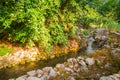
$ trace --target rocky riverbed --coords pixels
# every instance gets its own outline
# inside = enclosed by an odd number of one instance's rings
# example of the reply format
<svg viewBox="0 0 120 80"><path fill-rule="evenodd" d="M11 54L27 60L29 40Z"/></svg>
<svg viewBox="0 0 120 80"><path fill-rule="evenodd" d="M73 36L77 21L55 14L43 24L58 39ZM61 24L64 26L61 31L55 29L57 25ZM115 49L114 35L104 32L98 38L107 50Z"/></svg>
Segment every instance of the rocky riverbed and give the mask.
<svg viewBox="0 0 120 80"><path fill-rule="evenodd" d="M57 63L55 67L49 66L45 67L41 69L41 68L34 69L34 68L30 71L26 72L23 76L18 77L14 77L8 80L120 80L120 74L119 76L120 66L120 37L119 32L111 32L111 33L104 29L100 29L95 32L94 31L92 38L89 38L92 43L88 44L88 48L87 49L91 50L85 53L88 55L84 56L80 56L76 58L70 58L65 61L62 63ZM17 57L18 57L21 59L17 61L16 59L18 58L14 57L11 57L13 54L11 54L11 56L9 54L10 59L9 61L8 55L5 56L0 59L2 62L0 63L1 67L1 68L6 67L14 66L15 62L14 62L15 60L20 63L21 64L26 64L27 61L34 61L37 59L45 60L47 58L51 59L55 57L55 54L52 53L59 53L63 52L64 54L68 53L68 49L71 51L76 51L78 48L77 43L75 43L75 40L71 40L70 42L75 44L70 44L69 47L65 47L57 48L59 47L54 47L53 52L52 52L48 55L49 54L44 54L44 55L36 53L35 51L40 51L34 48L30 50L21 50ZM97 46L97 48L95 49L91 49L94 45L92 44L96 44ZM80 43L82 44L80 45L86 45L85 41ZM90 54L88 52L93 52ZM11 62L12 58L14 60ZM93 35L94 33L95 35L95 36ZM27 55L24 54L28 53L27 54ZM14 55L16 55L18 54L14 54ZM23 52L22 54L20 53ZM26 56L21 56L24 55ZM4 62L4 65L2 65L3 64ZM5 79L0 79L3 80ZM6 64L7 62L7 66ZM97 51L94 51L95 50ZM55 52L56 51L58 52ZM8 65L9 64L11 65Z"/></svg>
<svg viewBox="0 0 120 80"><path fill-rule="evenodd" d="M120 49L117 49L111 50L111 53L109 53L109 49L101 49L103 50L98 50L95 52L87 56L83 57L71 58L67 60L67 61L62 64L59 64L59 63L54 67L45 67L42 69L33 70L28 72L24 75L17 78L16 79L17 80L120 80L120 73L116 73L120 70L120 63L113 62L119 60L120 60L120 57L116 57L119 56L120 56L119 51ZM10 79L10 80L14 80L14 79ZM112 74L114 75L111 75Z"/></svg>
<svg viewBox="0 0 120 80"><path fill-rule="evenodd" d="M69 45L67 46L53 46L50 52L45 51L45 49L43 49L39 50L37 47L27 48L22 48L20 47L12 53L9 53L3 56L0 56L0 69L13 66L20 64L24 64L28 62L42 60L53 59L53 58L62 56L68 54L70 52L75 53L79 50L78 49L86 46L86 42L84 40L84 44L83 46L81 42L81 46L79 47L80 42L78 45L78 42L74 39L70 39L69 41Z"/></svg>

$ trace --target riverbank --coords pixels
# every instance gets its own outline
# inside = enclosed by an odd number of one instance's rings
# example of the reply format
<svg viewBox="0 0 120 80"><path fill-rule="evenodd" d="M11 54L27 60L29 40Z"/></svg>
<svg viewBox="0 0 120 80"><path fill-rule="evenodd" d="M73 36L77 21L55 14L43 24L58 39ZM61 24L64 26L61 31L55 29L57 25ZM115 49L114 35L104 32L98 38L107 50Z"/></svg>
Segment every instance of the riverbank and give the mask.
<svg viewBox="0 0 120 80"><path fill-rule="evenodd" d="M14 65L20 64L24 64L28 62L40 60L43 60L52 59L56 57L61 57L59 56L65 55L71 52L75 54L76 54L77 51L81 48L86 46L86 42L84 45L80 45L83 44L79 41L81 40L77 41L76 39L70 39L69 41L69 45L67 46L60 46L54 45L50 51L51 52L44 51L46 50L42 48L40 49L36 47L28 48L27 48L16 46L14 46L8 43L4 43L5 46L6 44L8 48L13 48L13 52L5 55L4 56L0 56L0 69L7 67L16 66Z"/></svg>
<svg viewBox="0 0 120 80"><path fill-rule="evenodd" d="M78 41L74 39L70 39L69 41L69 45L67 46L54 46L51 50L49 54L44 51L46 50L42 49L41 50L41 51L36 48L37 50L35 51L41 52L41 55L40 53L38 58L34 56L35 53L31 51L33 50L34 52L34 49L31 48L30 50L26 49L23 50L27 52L22 53L26 56L30 54L33 54L33 56L29 58L25 57L22 58L22 60L24 60L19 63L17 68L15 68L16 66L14 65L10 66L6 66L2 68L1 73L1 80L6 80L10 78L14 78L12 80L16 79L19 80L23 79L23 78L27 80L32 80L36 79L41 80L65 80L63 79L70 80L80 80L78 79L87 80L97 80L101 79L103 80L105 79L103 78L116 73L120 74L117 72L120 71L120 48L120 33L116 32L110 33L112 32L107 32L107 30L103 29L99 29L94 31L92 35L95 33L95 35L93 36L83 38L82 37L78 43ZM84 52L86 50L86 56L77 55L77 57L73 55L80 54L82 54L82 52L76 52L76 50L80 50L81 49L79 48L87 46L86 49L81 50L82 51ZM72 58L66 58L67 55L70 55L68 51L70 51L72 54ZM44 62L40 64L39 63L41 62L36 63L36 60L40 60L41 61L46 60L45 64ZM19 58L22 54L20 53L19 53ZM60 55L61 56L63 57L59 60ZM20 65L27 65L23 67ZM18 76L18 70L20 74ZM12 56L11 60L14 59ZM62 61L63 62L56 62L58 61ZM50 65L48 64L52 64L55 66ZM5 59L10 59L6 57ZM28 63L31 65L28 65L26 64ZM38 56L38 53L35 54ZM35 64L39 64L40 65L35 65ZM114 78L119 78L119 76L117 77ZM3 74L5 74L5 76L2 75ZM24 53L28 53L25 55L25 54ZM44 54L42 54L43 51ZM48 62L50 61L51 61L53 62ZM14 75L11 74L15 73L14 74ZM32 52L28 52L29 51L30 51ZM62 56L63 55L64 55L66 56ZM47 62L48 59L49 61ZM105 80L107 79L106 77ZM40 70L40 74L39 72Z"/></svg>
<svg viewBox="0 0 120 80"><path fill-rule="evenodd" d="M107 80L107 76L117 73L119 74L115 75L113 76L115 77L109 77L109 79L114 80L119 80L120 78L120 74L118 73L120 69L120 63L116 61L119 61L120 59L120 57L116 57L120 55L118 51L120 51L120 49L116 49L112 50L108 49L101 49L103 50L98 50L93 53L92 53L87 56L74 58L66 59L68 60L61 64L58 63L55 67L45 67L42 69L33 70L28 72L24 75L20 77L16 78L16 80L81 80L79 79L86 80ZM10 79L13 80L15 79Z"/></svg>

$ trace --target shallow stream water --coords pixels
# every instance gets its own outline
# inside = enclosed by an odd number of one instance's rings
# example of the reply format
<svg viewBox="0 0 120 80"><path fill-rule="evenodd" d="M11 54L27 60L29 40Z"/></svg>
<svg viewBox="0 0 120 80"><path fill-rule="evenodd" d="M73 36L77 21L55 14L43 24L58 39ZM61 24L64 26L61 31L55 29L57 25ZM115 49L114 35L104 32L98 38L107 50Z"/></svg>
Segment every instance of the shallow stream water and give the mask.
<svg viewBox="0 0 120 80"><path fill-rule="evenodd" d="M44 67L49 66L55 67L54 66L59 63L63 63L69 58L81 56L83 56L95 51L97 49L96 44L93 44L94 40L91 36L88 40L88 47L87 48L83 48L79 50L77 54L73 53L70 53L66 55L52 59L44 61L42 61L30 62L23 65L18 65L8 68L4 68L0 70L0 80L7 80L11 78L16 78L25 74L27 74L25 73L32 70L41 69Z"/></svg>

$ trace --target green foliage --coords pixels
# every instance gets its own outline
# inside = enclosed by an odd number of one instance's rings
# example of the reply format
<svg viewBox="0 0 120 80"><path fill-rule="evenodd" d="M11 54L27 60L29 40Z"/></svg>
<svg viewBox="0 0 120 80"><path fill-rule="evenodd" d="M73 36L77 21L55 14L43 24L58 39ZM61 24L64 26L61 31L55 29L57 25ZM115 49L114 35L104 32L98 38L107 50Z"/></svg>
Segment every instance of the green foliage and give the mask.
<svg viewBox="0 0 120 80"><path fill-rule="evenodd" d="M88 29L84 29L82 32L85 36L89 35L89 30Z"/></svg>
<svg viewBox="0 0 120 80"><path fill-rule="evenodd" d="M106 1L102 0L82 0L80 4L82 5L82 7L80 11L81 13L80 18L79 18L81 23L82 23L83 26L91 26L100 28L101 27L107 27L109 30L111 26L112 28L110 29L116 30L118 29L119 30L120 15L119 15L120 13L119 6L120 8L119 3L120 5L120 0L104 0Z"/></svg>
<svg viewBox="0 0 120 80"><path fill-rule="evenodd" d="M83 27L95 26L100 27L108 27L108 29L111 25L112 27L117 26L117 27L113 29L119 29L119 24L117 24L119 21L119 14L120 10L119 6L120 0L105 0L107 1L99 0L1 0L0 3L0 39L7 39L11 41L11 42L15 42L26 45L36 46L40 47L41 46L46 47L47 50L49 50L51 45L67 45L69 36L70 37L74 37L76 34L77 27L75 26L76 22L80 23ZM88 32L86 29L83 33L87 36ZM112 20L112 24L111 22Z"/></svg>
<svg viewBox="0 0 120 80"><path fill-rule="evenodd" d="M6 54L14 52L13 51L13 49L9 49L7 46L3 45L1 45L0 48L0 56L2 56Z"/></svg>
<svg viewBox="0 0 120 80"><path fill-rule="evenodd" d="M107 25L106 23L106 28L114 31L120 30L120 23L118 23L114 21L108 21Z"/></svg>
<svg viewBox="0 0 120 80"><path fill-rule="evenodd" d="M39 47L40 46L46 47L46 49L50 48L50 45L57 44L62 44L66 45L68 42L68 38L74 36L76 32L76 29L74 25L76 19L75 15L76 16L69 8L70 8L68 5L74 6L75 5L70 2L70 4L65 1L57 0L41 0L43 1L35 0L10 0L12 1L6 0L2 0L0 3L0 26L0 34L2 39L7 39L13 42L16 42L22 44L34 46L34 45ZM65 4L67 4L65 7L64 9L64 3ZM71 25L66 25L69 23ZM63 9L59 9L62 8L63 8ZM73 1L75 0L71 0ZM62 4L63 6L61 6Z"/></svg>

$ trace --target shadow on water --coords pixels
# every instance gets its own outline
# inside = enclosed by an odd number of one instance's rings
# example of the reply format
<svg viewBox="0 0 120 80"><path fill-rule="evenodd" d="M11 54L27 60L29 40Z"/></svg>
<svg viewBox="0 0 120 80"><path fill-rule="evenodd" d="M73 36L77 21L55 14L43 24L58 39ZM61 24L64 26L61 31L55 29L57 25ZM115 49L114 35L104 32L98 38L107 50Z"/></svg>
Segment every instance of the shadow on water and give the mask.
<svg viewBox="0 0 120 80"><path fill-rule="evenodd" d="M91 38L89 38L88 41L88 45L87 49L85 48L80 49L77 53L78 54L74 53L70 53L66 55L52 59L51 59L44 61L39 61L27 63L23 65L17 65L13 67L8 68L4 68L0 70L0 80L7 80L11 78L16 78L25 74L29 71L38 69L42 69L43 67L50 66L54 67L56 64L61 63L65 63L63 62L67 61L68 58L78 57L79 56L83 56L95 51L97 48L93 48L97 46L93 44L94 40Z"/></svg>

